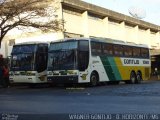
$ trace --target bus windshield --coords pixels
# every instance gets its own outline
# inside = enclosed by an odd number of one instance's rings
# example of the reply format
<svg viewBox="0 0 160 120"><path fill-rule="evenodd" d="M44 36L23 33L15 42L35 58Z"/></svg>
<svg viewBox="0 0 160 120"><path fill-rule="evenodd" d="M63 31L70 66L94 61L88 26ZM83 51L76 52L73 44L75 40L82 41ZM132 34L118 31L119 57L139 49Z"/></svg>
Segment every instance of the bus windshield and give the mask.
<svg viewBox="0 0 160 120"><path fill-rule="evenodd" d="M77 69L77 54L78 42L76 41L68 41L66 42L53 43L50 45L49 52L48 69L51 70L70 70Z"/></svg>
<svg viewBox="0 0 160 120"><path fill-rule="evenodd" d="M35 60L34 57L35 59L34 55L36 50L36 45L17 45L13 47L12 53L12 57L11 60L12 58L11 65L11 70L34 70L35 68L35 63L34 65Z"/></svg>

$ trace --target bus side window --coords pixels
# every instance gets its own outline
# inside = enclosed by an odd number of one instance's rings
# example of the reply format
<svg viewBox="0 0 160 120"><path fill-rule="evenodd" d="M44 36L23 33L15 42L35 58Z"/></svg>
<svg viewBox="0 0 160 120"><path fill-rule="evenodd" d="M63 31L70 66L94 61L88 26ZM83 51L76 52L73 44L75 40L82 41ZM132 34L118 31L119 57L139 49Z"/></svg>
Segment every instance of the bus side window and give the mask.
<svg viewBox="0 0 160 120"><path fill-rule="evenodd" d="M117 56L123 56L123 46L121 45L113 45L114 51L114 55Z"/></svg>
<svg viewBox="0 0 160 120"><path fill-rule="evenodd" d="M126 46L124 46L124 56L127 57L132 57L132 47Z"/></svg>
<svg viewBox="0 0 160 120"><path fill-rule="evenodd" d="M102 47L103 49L103 53L106 55L113 55L113 48L111 44L105 43L104 43Z"/></svg>
<svg viewBox="0 0 160 120"><path fill-rule="evenodd" d="M141 48L141 57L145 58L149 58L149 50L146 48Z"/></svg>
<svg viewBox="0 0 160 120"><path fill-rule="evenodd" d="M136 47L133 47L133 57L140 57L140 48Z"/></svg>
<svg viewBox="0 0 160 120"><path fill-rule="evenodd" d="M87 69L89 62L89 42L87 41L79 41L78 57L78 67L80 71L85 71L85 69Z"/></svg>
<svg viewBox="0 0 160 120"><path fill-rule="evenodd" d="M93 42L92 40L91 45L91 52L93 56L96 56L99 55L97 56L101 55L102 51L101 47L101 43L97 42Z"/></svg>

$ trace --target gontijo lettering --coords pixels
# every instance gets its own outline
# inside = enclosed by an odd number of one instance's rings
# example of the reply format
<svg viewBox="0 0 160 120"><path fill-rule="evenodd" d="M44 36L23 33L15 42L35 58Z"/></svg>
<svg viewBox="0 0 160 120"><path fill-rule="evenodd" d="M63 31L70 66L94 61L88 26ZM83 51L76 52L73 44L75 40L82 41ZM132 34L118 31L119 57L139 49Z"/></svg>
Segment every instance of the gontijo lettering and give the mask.
<svg viewBox="0 0 160 120"><path fill-rule="evenodd" d="M144 60L143 63L144 64L149 64L149 61Z"/></svg>
<svg viewBox="0 0 160 120"><path fill-rule="evenodd" d="M124 64L139 64L139 60L129 59L124 59Z"/></svg>

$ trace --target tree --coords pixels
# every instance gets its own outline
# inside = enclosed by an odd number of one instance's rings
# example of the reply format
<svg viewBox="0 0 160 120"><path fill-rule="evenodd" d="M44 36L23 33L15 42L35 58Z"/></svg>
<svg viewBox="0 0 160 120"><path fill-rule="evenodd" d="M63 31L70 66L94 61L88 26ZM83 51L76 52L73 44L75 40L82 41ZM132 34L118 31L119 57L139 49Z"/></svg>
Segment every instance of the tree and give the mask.
<svg viewBox="0 0 160 120"><path fill-rule="evenodd" d="M22 29L30 28L30 27L34 28L39 29L45 32L48 31L56 31L63 30L63 23L64 23L62 19L58 19L56 13L57 7L56 7L52 4L54 6L51 6L51 2L55 2L55 0L0 0L0 46L1 44L1 43L6 34L11 30L15 28Z"/></svg>

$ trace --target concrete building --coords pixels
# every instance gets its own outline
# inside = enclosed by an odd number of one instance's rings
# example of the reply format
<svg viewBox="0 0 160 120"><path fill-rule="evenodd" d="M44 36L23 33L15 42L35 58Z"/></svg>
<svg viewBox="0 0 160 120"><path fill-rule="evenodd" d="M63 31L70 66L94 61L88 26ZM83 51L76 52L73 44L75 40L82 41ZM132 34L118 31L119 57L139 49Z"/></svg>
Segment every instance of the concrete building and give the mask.
<svg viewBox="0 0 160 120"><path fill-rule="evenodd" d="M146 22L142 20L139 20L129 16L119 13L88 3L84 2L80 0L59 0L59 8L57 12L58 18L64 19L65 21L64 27L65 31L66 32L52 33L45 34L38 31L21 33L23 32L17 32L17 34L10 34L3 40L1 50L0 48L0 53L4 54L5 57L9 56L13 44L25 41L39 40L43 40L47 41L64 38L69 37L102 37L115 39L120 40L122 40L126 42L133 42L139 44L148 44L149 48L152 49L160 49L160 26L155 25L151 23ZM159 51L156 50L156 51L159 55ZM154 51L151 52L154 53Z"/></svg>
<svg viewBox="0 0 160 120"><path fill-rule="evenodd" d="M77 36L82 37L80 36L88 37L92 36L93 37L104 37L111 38L128 42L134 42L140 44L148 44L150 48L159 48L160 38L160 26L155 25L147 22L130 17L110 10L100 7L87 3L77 0L63 0L62 3L62 17L66 22L67 23L63 26L66 30L64 34L64 37L71 36Z"/></svg>

